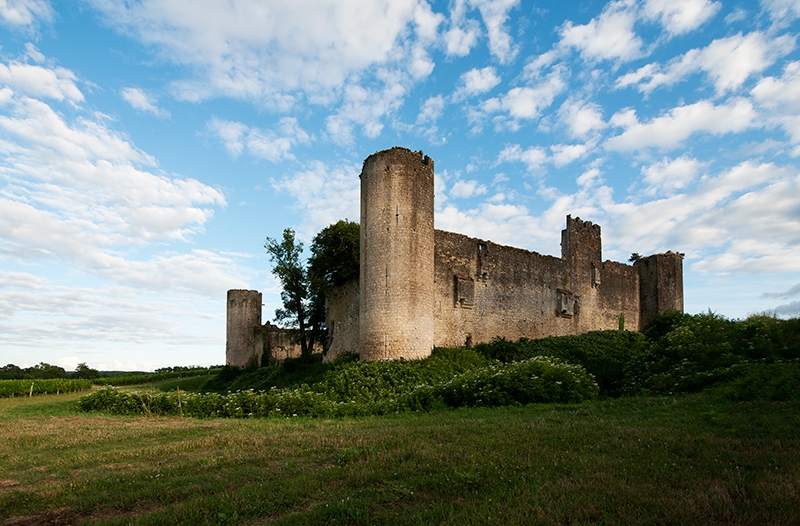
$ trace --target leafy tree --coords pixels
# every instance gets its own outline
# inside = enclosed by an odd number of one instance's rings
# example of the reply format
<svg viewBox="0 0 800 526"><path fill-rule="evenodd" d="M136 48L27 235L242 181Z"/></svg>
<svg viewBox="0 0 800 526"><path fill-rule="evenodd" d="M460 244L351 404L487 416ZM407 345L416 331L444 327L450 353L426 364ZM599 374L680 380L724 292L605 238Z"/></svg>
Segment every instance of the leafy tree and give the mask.
<svg viewBox="0 0 800 526"><path fill-rule="evenodd" d="M312 241L311 250L312 254L308 262L308 268L310 300L310 323L316 333L316 340L326 345L325 311L327 288L340 286L359 276L359 263L360 229L359 224L345 219L330 225L319 232Z"/></svg>
<svg viewBox="0 0 800 526"><path fill-rule="evenodd" d="M43 362L42 362L37 365L26 369L26 373L33 379L45 379L64 378L66 377L66 373L65 369L59 366L53 365Z"/></svg>
<svg viewBox="0 0 800 526"><path fill-rule="evenodd" d="M100 373L98 370L90 368L85 362L78 364L73 375L74 378L87 379L91 379L100 377Z"/></svg>
<svg viewBox="0 0 800 526"><path fill-rule="evenodd" d="M267 237L265 247L273 264L272 272L278 277L283 289L281 293L284 308L275 310L275 320L296 331L296 337L301 346L301 353L303 357L310 357L314 342L314 332L307 330L309 318L309 281L308 274L301 259L303 244L297 241L294 230L287 227L283 232L283 237L281 241Z"/></svg>
<svg viewBox="0 0 800 526"><path fill-rule="evenodd" d="M284 230L282 240L267 238L265 245L273 265L272 271L279 279L283 288L282 294L283 308L276 310L275 319L284 326L295 330L303 357L309 357L316 343L326 345L325 308L327 288L341 285L359 276L359 259L360 229L357 223L342 219L320 231L314 238L311 245L312 254L305 267L302 260L303 244L297 241L294 230L288 228Z"/></svg>
<svg viewBox="0 0 800 526"><path fill-rule="evenodd" d="M0 379L26 379L26 372L21 368L13 364L8 364L0 369Z"/></svg>
<svg viewBox="0 0 800 526"><path fill-rule="evenodd" d="M322 230L314 237L311 247L312 256L309 260L309 274L315 279L321 280L329 287L341 286L350 280L359 276L360 224L345 219L330 225Z"/></svg>

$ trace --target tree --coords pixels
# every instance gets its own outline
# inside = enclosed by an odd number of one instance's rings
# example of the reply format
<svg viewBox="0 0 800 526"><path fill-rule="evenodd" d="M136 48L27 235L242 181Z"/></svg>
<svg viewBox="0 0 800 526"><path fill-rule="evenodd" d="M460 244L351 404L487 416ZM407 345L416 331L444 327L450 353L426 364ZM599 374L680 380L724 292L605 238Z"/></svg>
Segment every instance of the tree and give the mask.
<svg viewBox="0 0 800 526"><path fill-rule="evenodd" d="M310 323L315 333L316 339L324 345L328 344L326 340L325 313L327 292L327 288L340 286L359 276L360 224L345 219L330 225L319 232L312 241L311 250L312 254L308 262L308 268L310 300Z"/></svg>
<svg viewBox="0 0 800 526"><path fill-rule="evenodd" d="M310 356L314 342L314 333L307 334L309 284L308 275L301 260L303 244L296 240L294 229L286 228L283 232L283 240L279 241L268 237L264 246L269 254L270 260L274 265L272 271L278 278L283 288L281 295L284 307L275 311L275 320L295 330L297 339L301 346L301 356L306 357Z"/></svg>
<svg viewBox="0 0 800 526"><path fill-rule="evenodd" d="M326 345L325 306L327 289L341 285L359 276L359 256L360 232L358 223L346 220L341 220L321 230L314 238L311 247L312 254L305 268L301 259L304 245L296 240L295 233L291 228L284 229L282 241L267 238L265 246L274 265L272 271L278 278L283 288L281 295L284 308L276 310L275 319L286 327L296 331L296 339L300 344L303 357L310 356L316 343Z"/></svg>
<svg viewBox="0 0 800 526"><path fill-rule="evenodd" d="M75 371L73 375L74 378L87 379L91 379L100 377L99 371L91 368L84 362L77 365Z"/></svg>
<svg viewBox="0 0 800 526"><path fill-rule="evenodd" d="M61 367L43 362L40 363L32 367L26 369L26 373L33 379L43 379L66 378L66 371Z"/></svg>

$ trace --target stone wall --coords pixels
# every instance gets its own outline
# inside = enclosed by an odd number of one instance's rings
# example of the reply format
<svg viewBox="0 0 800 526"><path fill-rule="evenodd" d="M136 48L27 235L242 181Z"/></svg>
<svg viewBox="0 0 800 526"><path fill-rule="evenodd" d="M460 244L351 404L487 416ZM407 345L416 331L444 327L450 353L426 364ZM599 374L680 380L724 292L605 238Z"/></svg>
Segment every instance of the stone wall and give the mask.
<svg viewBox="0 0 800 526"><path fill-rule="evenodd" d="M328 290L326 297L326 325L328 329L328 349L325 356L325 361L331 361L341 354L346 353L360 354L359 337L359 279L354 279L341 286Z"/></svg>
<svg viewBox="0 0 800 526"><path fill-rule="evenodd" d="M683 311L684 304L683 297L682 263L683 255L675 252L661 253L642 258L635 262L640 278L640 328L644 327L655 314L671 311Z"/></svg>
<svg viewBox="0 0 800 526"><path fill-rule="evenodd" d="M414 359L429 356L434 344L433 300L434 296L434 236L433 231L434 201L434 162L422 153L396 147L372 155L365 160L361 175L360 301L359 326L361 359L379 360Z"/></svg>
<svg viewBox="0 0 800 526"><path fill-rule="evenodd" d="M632 265L602 260L601 226L568 215L562 235L562 257L549 256L433 228L434 205L433 200L434 174L433 161L422 153L395 147L366 158L361 175L360 278L328 292L326 323L330 332L326 361L346 352L359 353L362 359L380 360L424 358L430 354L433 346L471 346L500 336L512 340L584 333L589 331L614 329L639 330L657 313L683 309L682 255L671 252L645 257ZM299 347L288 332L275 328L254 332L254 324L260 324L260 294L255 291L229 291L228 320L228 363L241 366L251 363L262 343L252 335L264 334L263 345L276 360L300 355Z"/></svg>
<svg viewBox="0 0 800 526"><path fill-rule="evenodd" d="M227 292L227 327L226 364L244 368L258 363L263 347L263 343L258 329L261 325L262 294L254 290L233 289Z"/></svg>

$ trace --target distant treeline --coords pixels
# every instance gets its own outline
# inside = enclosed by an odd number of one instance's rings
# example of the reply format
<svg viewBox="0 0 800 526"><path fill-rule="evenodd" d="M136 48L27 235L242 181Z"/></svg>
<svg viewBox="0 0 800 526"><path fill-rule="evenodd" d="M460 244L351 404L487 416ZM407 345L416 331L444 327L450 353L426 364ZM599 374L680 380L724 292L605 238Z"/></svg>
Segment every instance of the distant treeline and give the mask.
<svg viewBox="0 0 800 526"><path fill-rule="evenodd" d="M143 382L150 382L184 376L195 376L201 374L217 373L222 366L203 367L199 366L175 366L156 369L155 373L151 373L138 371L134 372L118 371L99 371L89 367L84 363L80 363L74 371L67 371L62 367L42 362L31 367L22 368L14 364L8 364L0 368L0 380L27 380L60 379L88 379L93 380L95 384L126 385Z"/></svg>
<svg viewBox="0 0 800 526"><path fill-rule="evenodd" d="M110 376L103 376L93 379L94 385L110 385L114 386L133 385L156 382L169 379L218 374L224 368L221 366L214 366L206 368L197 366L198 367L172 367L157 369L155 373L135 373L117 374Z"/></svg>

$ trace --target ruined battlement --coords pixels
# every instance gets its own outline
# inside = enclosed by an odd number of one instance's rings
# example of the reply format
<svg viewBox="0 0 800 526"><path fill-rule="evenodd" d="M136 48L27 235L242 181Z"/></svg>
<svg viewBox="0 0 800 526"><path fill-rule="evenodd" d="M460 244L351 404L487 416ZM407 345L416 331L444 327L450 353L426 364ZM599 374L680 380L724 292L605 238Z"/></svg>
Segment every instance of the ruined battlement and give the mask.
<svg viewBox="0 0 800 526"><path fill-rule="evenodd" d="M471 346L500 336L511 340L573 334L612 329L641 330L656 313L683 309L682 254L671 252L639 258L633 265L602 260L601 226L568 215L561 236L561 257L550 256L434 228L434 162L422 152L397 147L372 154L364 162L361 174L360 278L329 291L326 323L329 331L326 361L344 352L357 352L362 359L381 360L426 358L435 346ZM227 363L243 366L247 350L258 344L231 332L244 331L256 318L232 300L229 292Z"/></svg>

